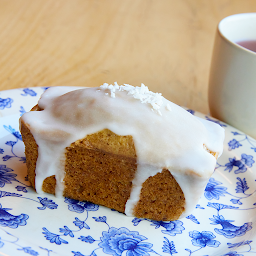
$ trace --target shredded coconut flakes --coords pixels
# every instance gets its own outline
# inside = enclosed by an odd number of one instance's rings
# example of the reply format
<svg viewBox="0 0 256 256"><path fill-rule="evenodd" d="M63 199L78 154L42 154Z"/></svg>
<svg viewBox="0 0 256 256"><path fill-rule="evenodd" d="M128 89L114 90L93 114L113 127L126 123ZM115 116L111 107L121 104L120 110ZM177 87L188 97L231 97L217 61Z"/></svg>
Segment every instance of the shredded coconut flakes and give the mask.
<svg viewBox="0 0 256 256"><path fill-rule="evenodd" d="M131 95L132 97L141 101L141 103L146 103L151 104L152 108L152 110L157 112L160 115L162 115L160 108L163 103L163 97L161 93L156 93L149 91L148 87L146 86L142 83L140 88L139 86L135 87L131 85L127 84L121 85L119 86L115 81L114 85L105 83L99 87L102 89L109 90L110 92L110 96L115 99L115 93L117 90L120 91L126 91L128 95ZM108 95L107 92L106 95Z"/></svg>

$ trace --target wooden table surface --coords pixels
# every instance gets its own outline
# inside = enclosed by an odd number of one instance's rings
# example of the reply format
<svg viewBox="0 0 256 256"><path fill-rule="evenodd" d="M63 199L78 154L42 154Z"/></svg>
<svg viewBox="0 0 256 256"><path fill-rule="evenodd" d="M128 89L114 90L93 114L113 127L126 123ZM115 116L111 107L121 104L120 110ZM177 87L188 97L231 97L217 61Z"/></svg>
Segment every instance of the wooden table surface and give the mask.
<svg viewBox="0 0 256 256"><path fill-rule="evenodd" d="M128 83L137 86L144 82L152 91L160 92L168 99L176 103L204 113L209 112L207 97L208 78L212 51L217 24L224 17L237 13L256 11L256 0L250 0L121 0L0 0L0 90L39 86L98 86L104 83Z"/></svg>

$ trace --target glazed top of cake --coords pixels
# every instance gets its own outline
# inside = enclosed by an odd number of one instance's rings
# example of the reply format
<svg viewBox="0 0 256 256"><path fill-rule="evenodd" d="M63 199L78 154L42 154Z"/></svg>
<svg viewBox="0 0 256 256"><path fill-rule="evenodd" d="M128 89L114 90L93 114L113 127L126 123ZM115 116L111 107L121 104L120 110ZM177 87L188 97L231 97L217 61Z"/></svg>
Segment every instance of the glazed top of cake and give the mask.
<svg viewBox="0 0 256 256"><path fill-rule="evenodd" d="M33 111L26 113L22 116L23 121L27 123L38 145L38 157L36 171L36 192L42 192L42 183L45 178L52 175L56 176L56 195L62 195L64 187L63 180L65 175L63 161L65 154L65 148L75 141L86 137L86 135L95 133L104 129L108 129L119 135L132 135L137 155L137 172L133 181L133 186L130 198L126 205L126 215L132 215L132 210L139 198L141 186L148 177L160 172L165 168L169 170L179 184L185 196L186 202L184 215L194 207L202 192L202 185L212 174L217 160L205 148L221 155L223 147L224 129L216 124L194 116L182 108L164 98L161 94L150 92L146 86L136 87L129 85L120 85L116 83L112 85L105 84L96 88L58 87L52 87L45 91L38 104L42 111Z"/></svg>

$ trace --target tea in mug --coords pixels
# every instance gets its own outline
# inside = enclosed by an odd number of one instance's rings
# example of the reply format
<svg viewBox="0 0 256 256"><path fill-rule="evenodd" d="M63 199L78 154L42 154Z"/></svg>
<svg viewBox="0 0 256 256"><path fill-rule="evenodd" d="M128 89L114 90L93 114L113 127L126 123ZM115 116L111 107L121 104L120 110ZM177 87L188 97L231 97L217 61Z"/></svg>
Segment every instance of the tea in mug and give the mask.
<svg viewBox="0 0 256 256"><path fill-rule="evenodd" d="M256 52L256 40L246 40L242 41L236 42L237 44L252 51Z"/></svg>

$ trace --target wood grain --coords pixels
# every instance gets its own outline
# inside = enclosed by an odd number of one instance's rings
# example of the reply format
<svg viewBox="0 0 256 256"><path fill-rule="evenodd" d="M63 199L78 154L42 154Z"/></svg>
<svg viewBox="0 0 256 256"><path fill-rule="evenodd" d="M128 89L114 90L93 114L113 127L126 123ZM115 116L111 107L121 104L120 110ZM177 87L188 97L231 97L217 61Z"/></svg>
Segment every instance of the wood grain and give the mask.
<svg viewBox="0 0 256 256"><path fill-rule="evenodd" d="M208 113L207 91L210 62L216 27L219 21L226 16L236 13L256 11L256 0L214 0L210 1L200 0L122 0L21 0L0 0L0 90L25 87L66 85L71 86L98 86L105 82L129 83L135 85L146 84L153 91L162 92L165 97L180 105L186 106L204 113Z"/></svg>

